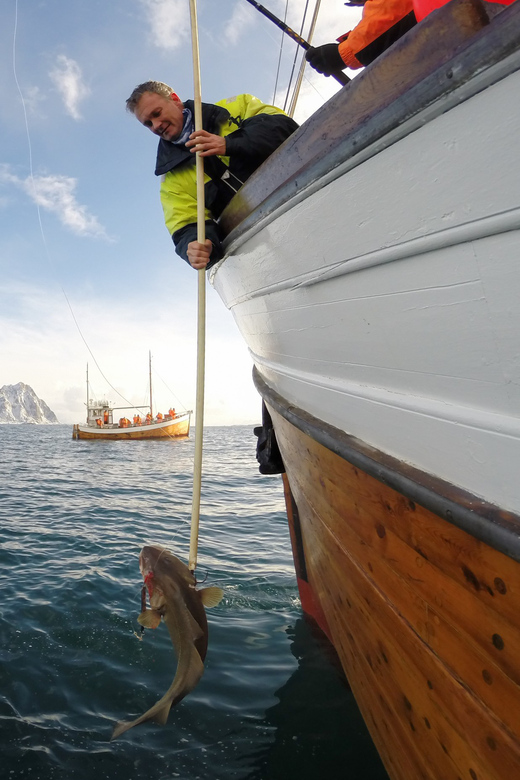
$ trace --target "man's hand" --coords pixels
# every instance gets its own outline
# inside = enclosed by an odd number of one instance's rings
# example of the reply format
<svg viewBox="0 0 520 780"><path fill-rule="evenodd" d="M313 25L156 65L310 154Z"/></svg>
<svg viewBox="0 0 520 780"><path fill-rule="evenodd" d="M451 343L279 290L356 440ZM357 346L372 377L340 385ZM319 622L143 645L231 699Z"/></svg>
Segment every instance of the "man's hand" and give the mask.
<svg viewBox="0 0 520 780"><path fill-rule="evenodd" d="M206 239L205 244L202 244L196 241L191 242L188 244L187 251L188 260L191 266L196 269L204 269L208 264L213 245L210 239Z"/></svg>
<svg viewBox="0 0 520 780"><path fill-rule="evenodd" d="M200 152L202 157L217 155L226 155L226 142L224 137L210 133L205 130L199 130L192 133L185 145L192 153Z"/></svg>
<svg viewBox="0 0 520 780"><path fill-rule="evenodd" d="M346 66L339 53L339 47L337 43L330 43L315 48L311 46L306 52L305 57L311 66L318 72L328 76L335 74L343 70Z"/></svg>

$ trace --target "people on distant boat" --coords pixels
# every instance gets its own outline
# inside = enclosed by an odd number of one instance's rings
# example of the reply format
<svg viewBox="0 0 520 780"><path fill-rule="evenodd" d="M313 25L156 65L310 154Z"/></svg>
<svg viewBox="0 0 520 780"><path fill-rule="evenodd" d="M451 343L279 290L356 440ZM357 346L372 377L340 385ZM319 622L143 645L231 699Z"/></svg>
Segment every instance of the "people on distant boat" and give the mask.
<svg viewBox="0 0 520 780"><path fill-rule="evenodd" d="M130 421L128 418L124 417L119 419L119 427L121 428L125 428L129 426L130 425Z"/></svg>
<svg viewBox="0 0 520 780"><path fill-rule="evenodd" d="M172 418L172 419L174 418L176 413L174 408L170 408L168 412L168 417Z"/></svg>
<svg viewBox="0 0 520 780"><path fill-rule="evenodd" d="M103 424L101 418L97 418L96 421L97 426L100 428L101 428Z"/></svg>
<svg viewBox="0 0 520 780"><path fill-rule="evenodd" d="M204 268L222 257L221 236L217 221L224 208L246 180L299 125L279 108L264 103L250 94L243 94L219 101L215 104L202 104L202 130L194 131L194 101L182 102L170 86L162 82L148 81L136 87L126 102L127 108L146 127L160 137L156 163L155 174L162 177L160 193L166 225L172 237L177 253L196 269ZM197 225L195 151L205 158L206 240L204 244L197 242Z"/></svg>
<svg viewBox="0 0 520 780"><path fill-rule="evenodd" d="M141 419L140 415L137 414L133 416L133 421L134 425L140 425L141 423Z"/></svg>
<svg viewBox="0 0 520 780"><path fill-rule="evenodd" d="M152 420L152 416L150 412L146 413L145 424L151 424Z"/></svg>
<svg viewBox="0 0 520 780"><path fill-rule="evenodd" d="M156 418L157 422L159 422L163 421L163 414L159 412Z"/></svg>
<svg viewBox="0 0 520 780"><path fill-rule="evenodd" d="M105 425L108 425L109 421L109 414L108 410L105 410L104 413L104 417L103 421Z"/></svg>
<svg viewBox="0 0 520 780"><path fill-rule="evenodd" d="M372 62L417 23L413 0L366 0L361 20L354 29L340 36L337 42L309 48L305 56L310 65L321 74L331 75L346 68L357 69L368 65Z"/></svg>

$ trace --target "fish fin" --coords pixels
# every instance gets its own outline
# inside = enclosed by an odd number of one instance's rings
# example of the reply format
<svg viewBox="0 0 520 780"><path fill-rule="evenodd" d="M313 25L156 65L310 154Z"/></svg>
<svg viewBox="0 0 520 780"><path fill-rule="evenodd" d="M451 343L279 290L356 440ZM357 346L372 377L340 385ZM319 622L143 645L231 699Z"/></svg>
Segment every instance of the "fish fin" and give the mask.
<svg viewBox="0 0 520 780"><path fill-rule="evenodd" d="M146 628L153 629L157 628L160 623L161 619L161 613L157 610L150 609L144 611L138 616L137 620L139 624Z"/></svg>
<svg viewBox="0 0 520 780"><path fill-rule="evenodd" d="M199 591L203 605L206 607L210 608L218 605L224 596L224 592L222 588L215 586L210 586Z"/></svg>

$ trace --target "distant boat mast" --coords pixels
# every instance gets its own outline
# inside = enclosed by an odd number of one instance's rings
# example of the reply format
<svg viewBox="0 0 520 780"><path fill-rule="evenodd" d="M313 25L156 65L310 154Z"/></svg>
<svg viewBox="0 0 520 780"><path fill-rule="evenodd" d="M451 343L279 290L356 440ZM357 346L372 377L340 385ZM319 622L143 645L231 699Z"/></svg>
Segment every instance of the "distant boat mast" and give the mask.
<svg viewBox="0 0 520 780"><path fill-rule="evenodd" d="M149 351L149 398L150 414L153 420L152 398L152 379L151 356L151 351Z"/></svg>

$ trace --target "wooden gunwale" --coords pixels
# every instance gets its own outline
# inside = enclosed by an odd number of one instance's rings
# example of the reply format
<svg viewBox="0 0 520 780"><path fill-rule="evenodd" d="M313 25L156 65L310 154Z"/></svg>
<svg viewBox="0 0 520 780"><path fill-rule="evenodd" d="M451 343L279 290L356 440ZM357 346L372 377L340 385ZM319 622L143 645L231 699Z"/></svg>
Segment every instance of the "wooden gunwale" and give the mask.
<svg viewBox="0 0 520 780"><path fill-rule="evenodd" d="M473 87L454 97L454 106L504 77L503 70L492 68L520 49L520 4L514 3L487 24L482 5L478 0L452 0L414 28L333 98L282 145L249 179L222 214L220 223L227 237L225 243L228 251L244 239L244 235L255 233L274 212L299 198L305 197L302 191L327 176L332 179L342 175L345 162L351 159L354 166L381 150L382 140L387 146L412 131L409 120L418 117L434 104L439 115L449 109L446 99L473 79ZM510 73L520 68L520 59L510 63ZM486 80L477 79L486 70Z"/></svg>
<svg viewBox="0 0 520 780"><path fill-rule="evenodd" d="M465 490L424 472L376 449L354 437L316 418L307 412L292 405L267 385L255 367L253 371L253 380L258 391L264 400L297 428L331 451L399 493L516 561L520 562L520 515L502 510Z"/></svg>

